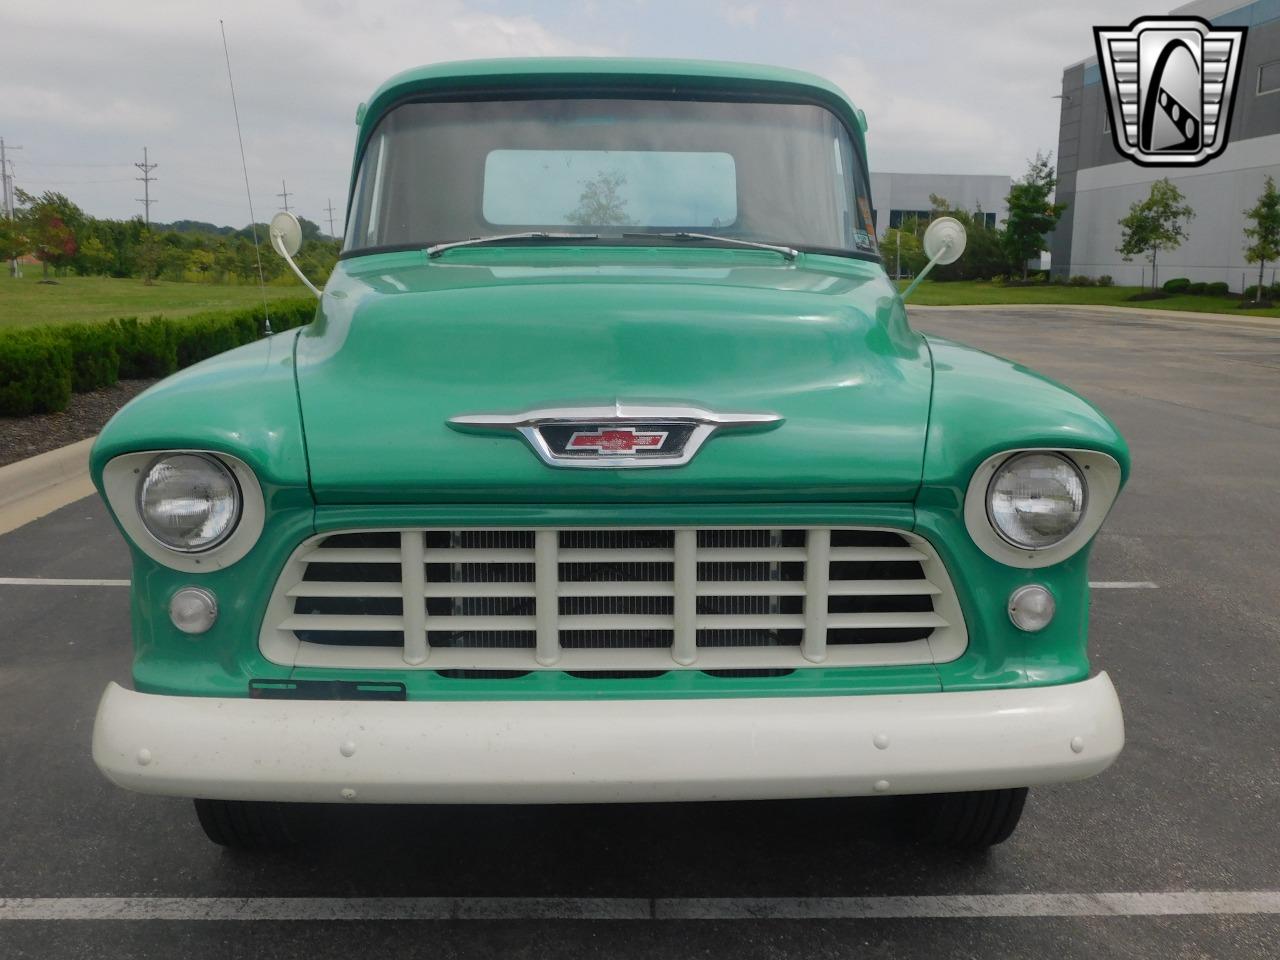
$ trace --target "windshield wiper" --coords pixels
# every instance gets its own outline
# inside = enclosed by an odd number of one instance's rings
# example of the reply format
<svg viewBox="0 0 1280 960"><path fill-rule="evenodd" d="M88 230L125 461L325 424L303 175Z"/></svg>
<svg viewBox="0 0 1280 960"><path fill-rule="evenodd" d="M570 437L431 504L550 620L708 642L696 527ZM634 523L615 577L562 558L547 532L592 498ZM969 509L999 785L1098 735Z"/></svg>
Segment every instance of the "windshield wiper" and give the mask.
<svg viewBox="0 0 1280 960"><path fill-rule="evenodd" d="M560 232L533 231L519 233L488 236L435 244L425 249L428 257L435 258L448 249L513 240L591 240L598 239L598 234Z"/></svg>
<svg viewBox="0 0 1280 960"><path fill-rule="evenodd" d="M789 261L797 259L798 251L791 247L724 236L682 231L677 232L661 233L639 232L621 234L625 238L658 238L688 241L715 241L761 249L770 250L779 253Z"/></svg>

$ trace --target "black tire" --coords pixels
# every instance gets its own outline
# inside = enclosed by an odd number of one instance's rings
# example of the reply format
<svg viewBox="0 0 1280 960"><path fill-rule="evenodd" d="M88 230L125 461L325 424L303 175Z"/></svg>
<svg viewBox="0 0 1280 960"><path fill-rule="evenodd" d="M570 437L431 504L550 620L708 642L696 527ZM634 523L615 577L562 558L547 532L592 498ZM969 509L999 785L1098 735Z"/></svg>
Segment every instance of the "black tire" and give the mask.
<svg viewBox="0 0 1280 960"><path fill-rule="evenodd" d="M907 829L914 838L931 844L972 851L982 850L1001 843L1009 838L1020 821L1028 793L1026 787L958 793L927 795L910 798L907 810Z"/></svg>
<svg viewBox="0 0 1280 960"><path fill-rule="evenodd" d="M208 839L214 843L228 848L248 851L281 849L296 842L289 825L288 806L280 803L201 799L195 799L194 804L198 820Z"/></svg>

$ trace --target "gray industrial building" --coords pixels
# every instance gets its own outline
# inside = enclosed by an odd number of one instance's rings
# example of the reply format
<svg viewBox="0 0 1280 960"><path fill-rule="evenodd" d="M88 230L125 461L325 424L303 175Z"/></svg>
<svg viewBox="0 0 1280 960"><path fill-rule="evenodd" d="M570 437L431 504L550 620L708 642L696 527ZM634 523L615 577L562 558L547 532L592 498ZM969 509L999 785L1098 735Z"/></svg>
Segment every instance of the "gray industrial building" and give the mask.
<svg viewBox="0 0 1280 960"><path fill-rule="evenodd" d="M883 173L871 172L872 201L876 204L873 213L877 235L882 238L888 229L897 228L904 217L916 217L927 221L931 215L931 194L946 199L954 209L961 209L971 212L982 211L988 224L993 227L1007 219L1006 199L1013 183L1009 176L985 175Z"/></svg>
<svg viewBox="0 0 1280 960"><path fill-rule="evenodd" d="M1057 198L1069 206L1051 240L1053 275L1111 275L1117 283L1135 285L1150 278L1151 266L1141 257L1126 264L1116 250L1122 233L1117 222L1134 202L1147 198L1153 181L1167 177L1178 186L1197 215L1188 227L1189 238L1176 250L1159 253L1159 279L1184 276L1194 281L1225 281L1238 293L1243 282L1256 283L1257 268L1243 259L1245 210L1254 206L1269 173L1280 183L1280 0L1200 0L1175 9L1171 14L1198 16L1217 26L1245 26L1248 30L1238 76L1234 112L1225 153L1201 167L1142 167L1121 156L1114 147L1096 55L1066 68L1063 74L1059 140Z"/></svg>

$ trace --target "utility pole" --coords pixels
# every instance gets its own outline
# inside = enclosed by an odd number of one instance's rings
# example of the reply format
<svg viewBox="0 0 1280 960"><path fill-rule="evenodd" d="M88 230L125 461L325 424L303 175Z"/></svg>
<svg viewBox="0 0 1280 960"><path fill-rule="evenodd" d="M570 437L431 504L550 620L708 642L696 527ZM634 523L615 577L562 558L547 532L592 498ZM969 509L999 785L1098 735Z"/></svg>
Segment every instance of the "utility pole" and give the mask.
<svg viewBox="0 0 1280 960"><path fill-rule="evenodd" d="M282 198L283 202L283 210L288 213L290 209L289 206L288 199L291 194L287 189L286 183L284 178L282 178L282 192L276 195Z"/></svg>
<svg viewBox="0 0 1280 960"><path fill-rule="evenodd" d="M144 183L144 197L137 200L144 205L144 218L148 231L150 226L149 213L150 206L154 201L149 198L149 182L155 182L158 178L150 176L150 172L158 166L158 164L149 162L148 149L144 146L144 160L140 163L135 162L133 165L142 171L143 176L134 179Z"/></svg>
<svg viewBox="0 0 1280 960"><path fill-rule="evenodd" d="M336 235L334 231L334 210L332 206L331 197L327 201L327 207L326 207L330 229L330 237L336 239Z"/></svg>
<svg viewBox="0 0 1280 960"><path fill-rule="evenodd" d="M21 150L22 146L6 145L4 139L0 137L0 214L7 218L14 218L15 212L13 186L13 179L10 173L10 162L6 155L6 150ZM9 261L9 276L15 278L21 275L16 257Z"/></svg>

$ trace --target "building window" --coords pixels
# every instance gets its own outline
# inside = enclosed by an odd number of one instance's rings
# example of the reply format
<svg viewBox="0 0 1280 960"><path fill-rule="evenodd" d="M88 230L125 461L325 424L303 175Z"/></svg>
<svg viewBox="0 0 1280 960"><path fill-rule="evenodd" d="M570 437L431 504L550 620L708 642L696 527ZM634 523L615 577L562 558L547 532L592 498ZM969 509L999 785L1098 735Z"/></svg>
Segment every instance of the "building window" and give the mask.
<svg viewBox="0 0 1280 960"><path fill-rule="evenodd" d="M1258 95L1280 92L1280 59L1262 64L1259 68L1257 90Z"/></svg>
<svg viewBox="0 0 1280 960"><path fill-rule="evenodd" d="M917 226L927 224L932 218L934 212L927 210L906 210L890 209L889 229L900 229L904 219L914 219L918 222Z"/></svg>

